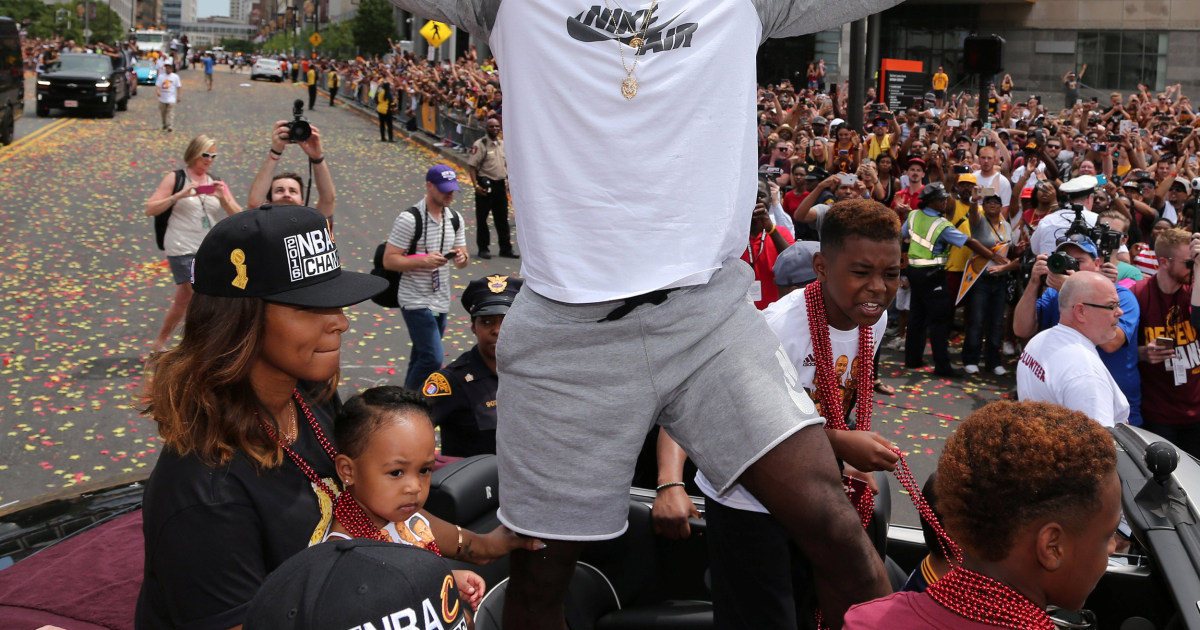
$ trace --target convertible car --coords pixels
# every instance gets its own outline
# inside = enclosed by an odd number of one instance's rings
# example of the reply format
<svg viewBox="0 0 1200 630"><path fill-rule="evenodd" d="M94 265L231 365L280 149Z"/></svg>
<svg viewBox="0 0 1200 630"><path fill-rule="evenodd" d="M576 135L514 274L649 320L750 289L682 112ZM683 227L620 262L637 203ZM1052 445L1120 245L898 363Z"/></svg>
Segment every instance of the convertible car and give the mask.
<svg viewBox="0 0 1200 630"><path fill-rule="evenodd" d="M142 59L135 62L134 67L138 84L149 85L154 85L157 78L157 70L153 61Z"/></svg>
<svg viewBox="0 0 1200 630"><path fill-rule="evenodd" d="M52 496L35 506L0 515L0 617L13 628L36 628L49 624L71 629L130 628L142 570L140 498L143 478L128 477L70 496ZM1111 557L1109 569L1088 601L1087 612L1051 611L1060 627L1109 630L1200 629L1200 512L1189 496L1200 496L1200 464L1150 433L1124 425L1112 430L1117 446L1125 515L1133 540L1128 552ZM666 540L653 535L651 517L654 490L631 488L628 531L618 539L588 544L572 581L567 606L568 626L573 629L701 629L714 627L706 582L707 556L703 519L692 521L693 537L682 541ZM494 457L480 456L452 463L436 471L426 508L441 517L479 532L499 525L496 517L498 478ZM875 518L869 531L897 587L927 553L920 529L889 525L890 494L884 490L877 501ZM503 560L483 567L470 566L486 579L490 587L476 617L477 630L497 630L502 612L509 563Z"/></svg>

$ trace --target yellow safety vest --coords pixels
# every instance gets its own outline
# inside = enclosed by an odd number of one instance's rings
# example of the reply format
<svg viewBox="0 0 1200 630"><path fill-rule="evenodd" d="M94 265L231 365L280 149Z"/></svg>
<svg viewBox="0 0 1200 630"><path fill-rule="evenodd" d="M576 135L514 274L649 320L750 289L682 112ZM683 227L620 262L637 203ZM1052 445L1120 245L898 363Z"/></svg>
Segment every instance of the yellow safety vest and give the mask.
<svg viewBox="0 0 1200 630"><path fill-rule="evenodd" d="M909 265L917 268L944 266L947 260L945 252L935 257L933 253L934 246L943 230L951 227L951 223L942 216L930 217L922 210L916 210L909 214L909 234L911 241L908 253Z"/></svg>

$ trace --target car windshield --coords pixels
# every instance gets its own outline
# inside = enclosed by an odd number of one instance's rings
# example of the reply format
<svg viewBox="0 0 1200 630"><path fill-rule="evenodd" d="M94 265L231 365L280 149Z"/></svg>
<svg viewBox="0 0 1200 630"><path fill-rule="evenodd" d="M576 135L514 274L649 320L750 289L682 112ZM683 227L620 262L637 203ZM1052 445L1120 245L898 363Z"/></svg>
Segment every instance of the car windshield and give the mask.
<svg viewBox="0 0 1200 630"><path fill-rule="evenodd" d="M160 33L138 33L136 36L137 42L145 44L162 43L164 40L164 35Z"/></svg>
<svg viewBox="0 0 1200 630"><path fill-rule="evenodd" d="M136 69L137 68L154 69L155 67L154 63L148 60L138 60L135 64Z"/></svg>
<svg viewBox="0 0 1200 630"><path fill-rule="evenodd" d="M112 70L112 64L108 57L97 55L82 55L78 56L64 56L59 61L52 69L56 71L73 72L90 72L106 74Z"/></svg>

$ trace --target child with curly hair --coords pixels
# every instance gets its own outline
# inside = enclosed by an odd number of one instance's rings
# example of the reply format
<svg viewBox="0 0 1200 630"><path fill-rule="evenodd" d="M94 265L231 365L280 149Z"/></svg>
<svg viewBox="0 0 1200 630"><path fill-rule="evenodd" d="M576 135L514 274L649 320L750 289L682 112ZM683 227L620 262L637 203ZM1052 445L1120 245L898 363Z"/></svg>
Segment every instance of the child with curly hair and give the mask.
<svg viewBox="0 0 1200 630"><path fill-rule="evenodd" d="M901 592L850 608L845 618L845 630L888 627L894 630L913 628L981 630L987 628L1054 629L1045 607L1051 605L1078 611L1105 571L1121 516L1121 489L1116 470L1116 452L1111 434L1084 414L1045 402L995 402L973 413L948 440L939 462L935 487L945 531L961 548L963 562L921 593Z"/></svg>
<svg viewBox="0 0 1200 630"><path fill-rule="evenodd" d="M396 386L383 386L368 389L348 400L334 420L334 436L340 451L333 462L351 502L338 500L333 523L325 539L374 538L423 548L442 555L429 520L419 512L428 496L435 455L435 437L428 404L419 393ZM453 575L461 596L475 609L482 599L486 586L482 577L472 571L454 570ZM461 551L464 530L458 529L458 543Z"/></svg>

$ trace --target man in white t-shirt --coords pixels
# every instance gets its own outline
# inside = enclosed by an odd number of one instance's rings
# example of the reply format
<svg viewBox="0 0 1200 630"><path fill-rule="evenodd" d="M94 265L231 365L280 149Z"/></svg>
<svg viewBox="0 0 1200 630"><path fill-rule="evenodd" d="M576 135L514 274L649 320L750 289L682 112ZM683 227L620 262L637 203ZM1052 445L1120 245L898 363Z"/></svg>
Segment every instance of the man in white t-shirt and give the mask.
<svg viewBox="0 0 1200 630"><path fill-rule="evenodd" d="M426 196L414 206L416 213L409 210L401 211L395 220L385 249L383 263L385 268L402 273L398 286L397 298L412 344L405 380L405 387L418 391L430 374L441 368L445 355L442 344L450 303L450 285L452 281L447 263L452 262L459 269L465 268L469 261L465 238L466 229L462 219L449 205L458 189L457 175L453 168L445 165L435 165L426 172Z"/></svg>
<svg viewBox="0 0 1200 630"><path fill-rule="evenodd" d="M614 7L590 0L396 0L392 3L425 17L451 23L487 42L500 65L511 191L526 283L508 314L498 344L498 446L500 521L517 533L540 538L546 550L513 552L503 623L505 629L562 628L565 591L584 541L616 538L627 528L628 481L647 432L657 423L679 442L719 492L741 482L782 521L813 563L824 616L835 626L849 605L889 593L885 572L845 497L827 438L811 421L817 416L813 402L799 389L778 339L746 298L752 270L737 258L746 247L757 185L756 59L759 46L769 38L796 36L833 28L896 4L895 0L804 0L639 0ZM547 160L563 143L590 148L572 160Z"/></svg>
<svg viewBox="0 0 1200 630"><path fill-rule="evenodd" d="M1096 272L1080 271L1070 276L1064 283L1058 297L1060 316L1059 324L1034 336L1026 346L1020 358L1017 371L1018 393L1020 399L1055 403L1084 413L1101 424L1110 427L1128 421L1129 403L1100 358L1096 346L1109 343L1119 332L1118 326L1122 312L1115 285L1108 278Z"/></svg>
<svg viewBox="0 0 1200 630"><path fill-rule="evenodd" d="M163 71L158 74L155 84L156 92L158 99L163 131L173 132L174 112L175 107L181 100L181 89L180 76L176 74L173 62L167 61L163 66Z"/></svg>
<svg viewBox="0 0 1200 630"><path fill-rule="evenodd" d="M1007 213L1011 198L1012 187L1009 181L1000 171L997 164L998 156L994 146L988 145L979 148L977 157L981 169L973 172L980 188L993 188L996 194L1000 196L1002 205L1002 213Z"/></svg>

